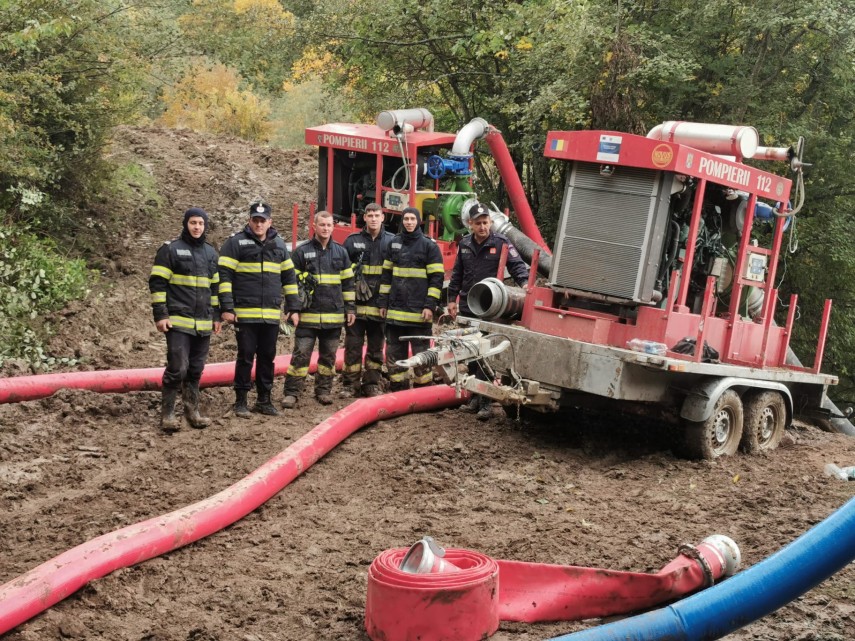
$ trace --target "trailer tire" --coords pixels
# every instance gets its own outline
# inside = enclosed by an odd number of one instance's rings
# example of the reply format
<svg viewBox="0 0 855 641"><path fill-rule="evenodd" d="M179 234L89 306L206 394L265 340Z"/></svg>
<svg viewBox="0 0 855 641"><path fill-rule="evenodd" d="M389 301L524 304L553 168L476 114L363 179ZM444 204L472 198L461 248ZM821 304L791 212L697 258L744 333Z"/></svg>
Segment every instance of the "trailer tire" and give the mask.
<svg viewBox="0 0 855 641"><path fill-rule="evenodd" d="M743 404L736 391L731 389L723 392L717 401L711 415L702 422L686 421L679 449L676 453L684 458L709 460L735 454L739 447L743 431Z"/></svg>
<svg viewBox="0 0 855 641"><path fill-rule="evenodd" d="M775 449L779 444L786 428L787 420L787 410L785 401L781 394L774 391L766 390L751 394L744 400L744 427L740 447L743 452L750 454Z"/></svg>

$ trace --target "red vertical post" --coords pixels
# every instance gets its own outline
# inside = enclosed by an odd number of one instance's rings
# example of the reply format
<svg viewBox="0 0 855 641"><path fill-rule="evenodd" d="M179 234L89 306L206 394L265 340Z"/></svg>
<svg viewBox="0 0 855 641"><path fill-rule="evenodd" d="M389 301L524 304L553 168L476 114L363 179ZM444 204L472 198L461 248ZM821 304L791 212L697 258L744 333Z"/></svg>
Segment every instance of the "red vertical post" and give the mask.
<svg viewBox="0 0 855 641"><path fill-rule="evenodd" d="M782 364L786 363L786 356L792 334L792 329L797 309L798 295L792 294L790 298L788 313L785 327L784 340L782 347L782 355L781 353Z"/></svg>
<svg viewBox="0 0 855 641"><path fill-rule="evenodd" d="M533 249L531 267L527 284L526 298L524 303L523 310L521 317L521 322L523 326L530 327L533 304L533 295L537 277L537 266L539 262L540 254L540 248Z"/></svg>
<svg viewBox="0 0 855 641"><path fill-rule="evenodd" d="M739 245L734 271L729 312L729 321L725 341L725 353L722 360L730 359L731 355L735 326L740 320L739 310L741 302L743 283L743 273L753 224L754 210L756 202L756 194L750 194L743 224L743 229Z"/></svg>
<svg viewBox="0 0 855 641"><path fill-rule="evenodd" d="M297 245L298 235L299 220L298 215L298 204L294 203L292 210L292 252L296 249Z"/></svg>
<svg viewBox="0 0 855 641"><path fill-rule="evenodd" d="M712 276L708 276L704 293L703 301L696 340L695 353L693 359L696 362L701 362L703 355L704 340L706 328L706 322L711 314L712 301L716 279Z"/></svg>
<svg viewBox="0 0 855 641"><path fill-rule="evenodd" d="M508 255L509 247L507 244L503 244L500 256L497 272L496 278L501 281L504 280L504 274Z"/></svg>
<svg viewBox="0 0 855 641"><path fill-rule="evenodd" d="M773 322L777 301L778 290L776 288L766 289L767 299L771 298L771 302L764 300L764 306L767 315L763 319L763 336L761 350L759 357L759 365L761 368L766 366L767 358L767 352L769 336Z"/></svg>
<svg viewBox="0 0 855 641"><path fill-rule="evenodd" d="M680 282L680 291L677 305L681 307L685 306L688 293L689 284L698 232L707 181L703 178L699 184L695 194L695 198L686 246L683 265L682 269L683 275Z"/></svg>
<svg viewBox="0 0 855 641"><path fill-rule="evenodd" d="M788 219L779 216L776 221L773 239L766 280L767 290L775 286L775 281L780 250L783 234L783 228ZM762 312L762 318L765 318L768 313L768 307L770 303L776 301L770 301L769 297L765 297Z"/></svg>
<svg viewBox="0 0 855 641"><path fill-rule="evenodd" d="M334 177L334 169L335 151L331 146L328 151L327 161L327 193L326 195L325 208L332 213L335 206L334 196L335 192Z"/></svg>
<svg viewBox="0 0 855 641"><path fill-rule="evenodd" d="M357 216L354 212L351 215L351 228L355 229L357 226Z"/></svg>
<svg viewBox="0 0 855 641"><path fill-rule="evenodd" d="M679 290L681 273L679 270L673 270L670 278L664 317L667 320L677 303L676 298Z"/></svg>
<svg viewBox="0 0 855 641"><path fill-rule="evenodd" d="M818 374L821 369L827 335L828 328L832 303L832 299L826 299L823 311L822 319L819 333L815 360L812 372Z"/></svg>

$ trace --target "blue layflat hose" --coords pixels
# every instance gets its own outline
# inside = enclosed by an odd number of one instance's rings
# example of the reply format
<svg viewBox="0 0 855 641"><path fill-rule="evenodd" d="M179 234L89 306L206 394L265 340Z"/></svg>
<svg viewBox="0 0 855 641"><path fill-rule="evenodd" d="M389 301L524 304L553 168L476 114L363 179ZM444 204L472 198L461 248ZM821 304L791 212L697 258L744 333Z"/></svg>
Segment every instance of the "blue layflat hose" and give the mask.
<svg viewBox="0 0 855 641"><path fill-rule="evenodd" d="M722 583L665 608L587 630L554 638L549 641L712 641L767 615L800 596L843 568L855 558L855 497L829 517L771 556Z"/></svg>

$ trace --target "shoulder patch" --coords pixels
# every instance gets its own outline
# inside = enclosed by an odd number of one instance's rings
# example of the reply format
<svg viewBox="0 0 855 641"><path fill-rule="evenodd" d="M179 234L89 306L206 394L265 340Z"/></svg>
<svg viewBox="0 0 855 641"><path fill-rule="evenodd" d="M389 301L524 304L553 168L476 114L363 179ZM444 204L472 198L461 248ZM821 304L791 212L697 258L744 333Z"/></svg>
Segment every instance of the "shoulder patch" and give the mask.
<svg viewBox="0 0 855 641"><path fill-rule="evenodd" d="M163 245L169 245L174 241L172 240L168 240L164 242Z"/></svg>

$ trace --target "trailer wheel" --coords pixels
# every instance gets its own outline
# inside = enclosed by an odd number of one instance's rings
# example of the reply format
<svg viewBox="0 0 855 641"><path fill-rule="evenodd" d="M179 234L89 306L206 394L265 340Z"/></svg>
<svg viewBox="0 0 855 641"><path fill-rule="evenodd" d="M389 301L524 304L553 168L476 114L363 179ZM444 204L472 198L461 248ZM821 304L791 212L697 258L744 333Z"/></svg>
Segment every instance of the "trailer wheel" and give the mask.
<svg viewBox="0 0 855 641"><path fill-rule="evenodd" d="M750 395L744 402L744 428L740 448L747 453L753 453L775 449L779 444L786 428L787 414L785 401L780 393L773 391L764 391Z"/></svg>
<svg viewBox="0 0 855 641"><path fill-rule="evenodd" d="M700 422L687 421L683 436L682 449L678 454L695 459L711 459L735 454L739 447L743 431L743 406L739 395L733 390L726 390L719 398L710 417Z"/></svg>

